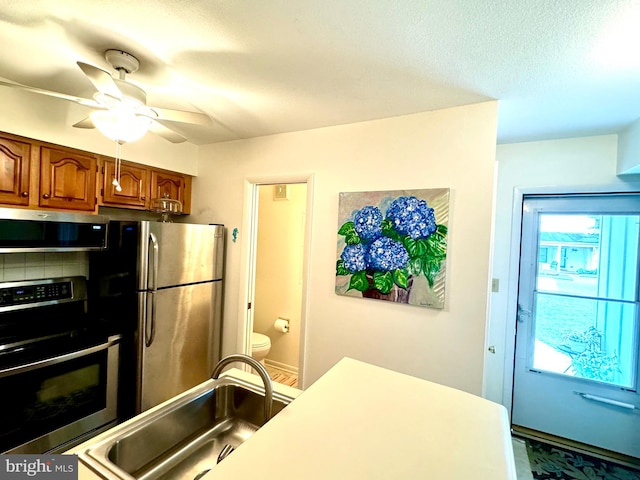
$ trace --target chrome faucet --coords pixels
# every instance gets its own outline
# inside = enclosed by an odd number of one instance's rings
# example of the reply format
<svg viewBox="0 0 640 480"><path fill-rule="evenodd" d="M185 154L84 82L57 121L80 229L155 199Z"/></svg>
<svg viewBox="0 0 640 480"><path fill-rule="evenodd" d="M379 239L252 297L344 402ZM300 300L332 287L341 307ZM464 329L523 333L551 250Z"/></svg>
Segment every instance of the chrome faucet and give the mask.
<svg viewBox="0 0 640 480"><path fill-rule="evenodd" d="M215 367L211 376L212 379L217 379L224 368L228 365L235 362L242 362L247 364L254 368L263 381L265 392L265 398L264 411L265 423L271 418L273 397L273 385L268 373L265 368L260 362L249 356L242 354L232 354L220 360Z"/></svg>

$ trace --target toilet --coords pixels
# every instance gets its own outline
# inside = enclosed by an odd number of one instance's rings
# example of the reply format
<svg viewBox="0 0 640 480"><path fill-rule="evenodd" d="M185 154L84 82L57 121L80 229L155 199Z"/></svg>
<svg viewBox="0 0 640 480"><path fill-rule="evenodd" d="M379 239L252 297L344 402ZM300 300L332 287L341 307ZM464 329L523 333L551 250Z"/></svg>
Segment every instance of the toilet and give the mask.
<svg viewBox="0 0 640 480"><path fill-rule="evenodd" d="M252 332L251 339L251 356L255 359L259 361L264 365L264 360L268 354L271 347L271 343L270 338L266 335L254 332Z"/></svg>

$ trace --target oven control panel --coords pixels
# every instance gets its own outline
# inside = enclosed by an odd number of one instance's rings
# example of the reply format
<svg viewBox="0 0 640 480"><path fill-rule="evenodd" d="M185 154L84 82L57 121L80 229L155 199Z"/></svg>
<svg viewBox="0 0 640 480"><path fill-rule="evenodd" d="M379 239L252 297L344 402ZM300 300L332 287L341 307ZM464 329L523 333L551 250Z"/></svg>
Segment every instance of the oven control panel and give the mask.
<svg viewBox="0 0 640 480"><path fill-rule="evenodd" d="M85 282L86 280L82 277L70 277L68 278L48 279L0 283L0 311L12 310L18 308L26 308L43 304L50 304L83 299L82 292L86 291Z"/></svg>
<svg viewBox="0 0 640 480"><path fill-rule="evenodd" d="M22 303L34 303L42 301L63 299L64 298L71 298L71 286L70 282L62 282L62 283L6 288L0 289L0 305L7 306Z"/></svg>

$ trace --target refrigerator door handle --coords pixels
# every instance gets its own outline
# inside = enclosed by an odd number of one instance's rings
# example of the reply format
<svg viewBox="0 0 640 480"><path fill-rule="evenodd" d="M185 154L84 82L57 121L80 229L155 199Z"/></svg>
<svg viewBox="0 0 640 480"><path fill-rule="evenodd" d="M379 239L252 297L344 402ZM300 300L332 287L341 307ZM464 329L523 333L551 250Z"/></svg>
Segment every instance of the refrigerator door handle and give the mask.
<svg viewBox="0 0 640 480"><path fill-rule="evenodd" d="M152 285L148 285L148 289L154 291L157 289L158 263L158 242L156 237L153 233L149 233L148 243L150 247L149 250L149 256L153 258L148 262L152 269L151 274L149 277Z"/></svg>
<svg viewBox="0 0 640 480"><path fill-rule="evenodd" d="M147 300L148 302L150 299L150 307L147 308L144 336L145 340L145 346L150 347L153 342L155 335L156 294L157 288L158 256L158 242L156 237L153 233L149 233L149 256L152 257L148 263L151 267L150 282Z"/></svg>
<svg viewBox="0 0 640 480"><path fill-rule="evenodd" d="M156 298L155 291L149 291L147 297L147 305L146 319L144 327L145 346L150 347L154 341L155 333L155 322L156 302Z"/></svg>

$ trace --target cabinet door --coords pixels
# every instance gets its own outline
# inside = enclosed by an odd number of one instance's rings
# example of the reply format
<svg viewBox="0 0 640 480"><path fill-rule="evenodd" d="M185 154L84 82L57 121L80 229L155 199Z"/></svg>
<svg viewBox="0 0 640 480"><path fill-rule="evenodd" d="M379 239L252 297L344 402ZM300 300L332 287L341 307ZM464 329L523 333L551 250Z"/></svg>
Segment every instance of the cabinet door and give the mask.
<svg viewBox="0 0 640 480"><path fill-rule="evenodd" d="M29 203L29 173L31 149L30 144L4 137L0 137L0 203L12 205L22 205L27 206Z"/></svg>
<svg viewBox="0 0 640 480"><path fill-rule="evenodd" d="M124 163L121 165L120 180L121 191L117 191L112 183L115 176L115 161L111 160L105 160L103 174L103 179L102 201L105 205L129 207L138 207L143 208L146 206L149 186L149 169Z"/></svg>
<svg viewBox="0 0 640 480"><path fill-rule="evenodd" d="M185 184L184 175L170 173L157 171L151 171L151 194L152 198L163 198L167 193L169 198L180 201L184 207L185 201Z"/></svg>
<svg viewBox="0 0 640 480"><path fill-rule="evenodd" d="M41 147L41 156L40 195L39 205L43 207L91 211L95 211L96 199L96 187L97 157L85 155L60 149Z"/></svg>

